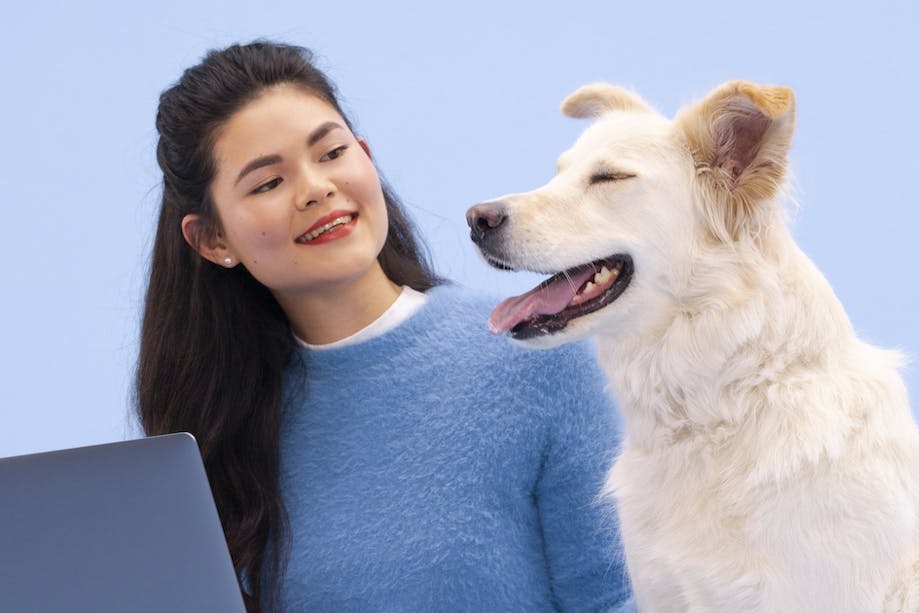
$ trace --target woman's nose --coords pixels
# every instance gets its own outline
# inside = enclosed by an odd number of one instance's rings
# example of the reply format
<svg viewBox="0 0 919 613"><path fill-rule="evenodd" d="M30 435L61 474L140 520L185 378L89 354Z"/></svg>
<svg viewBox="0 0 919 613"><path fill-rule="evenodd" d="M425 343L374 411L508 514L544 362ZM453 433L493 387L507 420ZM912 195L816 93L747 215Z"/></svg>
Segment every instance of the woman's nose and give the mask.
<svg viewBox="0 0 919 613"><path fill-rule="evenodd" d="M298 210L304 210L310 207L321 203L328 199L333 198L336 192L336 187L329 177L320 172L310 172L305 169L300 178L301 187L298 191L296 198L296 206Z"/></svg>
<svg viewBox="0 0 919 613"><path fill-rule="evenodd" d="M298 200L298 209L303 210L311 206L318 204L323 200L331 198L334 196L334 191L329 191L323 196L314 197L303 202L302 199Z"/></svg>

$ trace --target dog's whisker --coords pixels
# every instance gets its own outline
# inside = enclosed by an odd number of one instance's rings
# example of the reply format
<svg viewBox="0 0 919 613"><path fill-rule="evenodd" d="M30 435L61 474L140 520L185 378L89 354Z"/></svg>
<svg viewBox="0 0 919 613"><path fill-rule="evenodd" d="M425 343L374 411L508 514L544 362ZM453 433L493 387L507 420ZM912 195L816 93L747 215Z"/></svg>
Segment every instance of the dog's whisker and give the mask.
<svg viewBox="0 0 919 613"><path fill-rule="evenodd" d="M577 290L577 288L574 283L570 276L569 272L566 270L564 273L567 282L572 289Z"/></svg>

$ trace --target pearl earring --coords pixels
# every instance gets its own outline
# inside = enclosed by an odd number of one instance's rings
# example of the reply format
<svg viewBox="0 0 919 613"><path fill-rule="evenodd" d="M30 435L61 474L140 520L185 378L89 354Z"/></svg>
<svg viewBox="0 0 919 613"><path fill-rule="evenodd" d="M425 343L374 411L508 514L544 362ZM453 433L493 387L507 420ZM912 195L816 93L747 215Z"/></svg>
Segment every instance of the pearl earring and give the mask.
<svg viewBox="0 0 919 613"><path fill-rule="evenodd" d="M225 265L229 266L230 265L231 265L233 261L232 258L228 257L227 256L224 260Z"/></svg>

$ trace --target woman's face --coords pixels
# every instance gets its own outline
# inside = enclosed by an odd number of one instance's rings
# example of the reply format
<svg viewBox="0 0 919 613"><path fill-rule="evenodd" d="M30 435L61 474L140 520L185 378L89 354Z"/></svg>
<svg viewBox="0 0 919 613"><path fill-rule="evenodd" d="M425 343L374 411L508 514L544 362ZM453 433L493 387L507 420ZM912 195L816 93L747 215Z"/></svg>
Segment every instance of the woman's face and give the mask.
<svg viewBox="0 0 919 613"><path fill-rule="evenodd" d="M282 298L324 291L331 287L360 278L377 265L377 259L387 236L388 220L380 181L365 143L355 137L337 111L325 101L290 84L273 87L235 113L218 132L213 151L217 170L210 190L219 216L219 234L211 242L216 248L211 259L222 265L226 256L244 265L257 280Z"/></svg>

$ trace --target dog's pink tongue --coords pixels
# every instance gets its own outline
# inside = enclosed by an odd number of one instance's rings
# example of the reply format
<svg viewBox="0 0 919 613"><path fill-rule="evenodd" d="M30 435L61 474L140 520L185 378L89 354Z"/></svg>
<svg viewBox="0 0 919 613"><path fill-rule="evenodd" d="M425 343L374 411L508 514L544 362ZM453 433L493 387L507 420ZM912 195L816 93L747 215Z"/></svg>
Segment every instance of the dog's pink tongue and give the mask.
<svg viewBox="0 0 919 613"><path fill-rule="evenodd" d="M492 333L499 334L506 332L521 322L538 315L544 315L557 313L565 308L572 300L581 286L596 273L590 266L583 271L571 276L562 276L548 283L540 285L524 294L506 299L494 308L489 319L489 328Z"/></svg>

